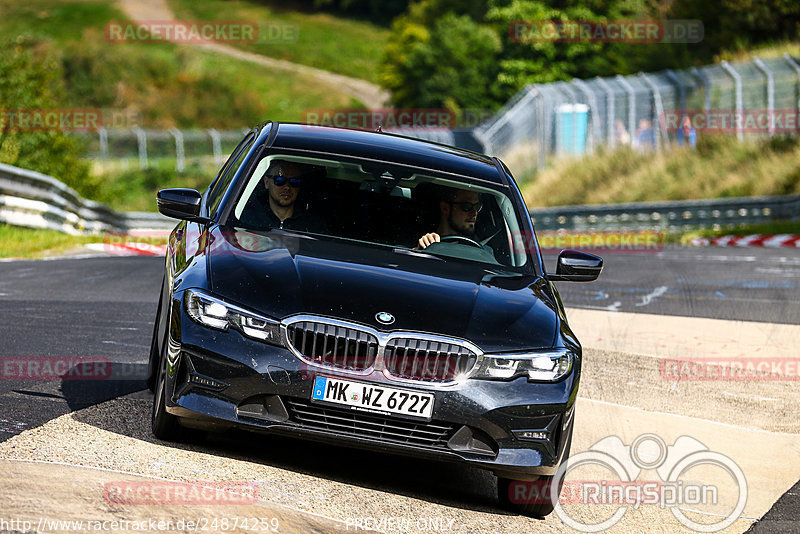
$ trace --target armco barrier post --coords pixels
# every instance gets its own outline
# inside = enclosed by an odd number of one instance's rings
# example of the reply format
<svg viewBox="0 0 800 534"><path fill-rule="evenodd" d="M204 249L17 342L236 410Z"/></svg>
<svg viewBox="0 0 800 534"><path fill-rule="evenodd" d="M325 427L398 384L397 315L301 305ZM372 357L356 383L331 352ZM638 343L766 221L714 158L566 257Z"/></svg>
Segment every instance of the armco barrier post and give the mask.
<svg viewBox="0 0 800 534"><path fill-rule="evenodd" d="M609 147L613 148L616 146L615 123L615 99L616 95L608 83L602 78L598 76L595 79L598 85L603 88L606 96L606 106L607 116L606 120L608 125L607 130L607 143Z"/></svg>
<svg viewBox="0 0 800 534"><path fill-rule="evenodd" d="M184 172L185 168L185 164L184 141L183 135L181 131L175 128L172 128L169 130L175 140L176 150L176 171L180 173Z"/></svg>
<svg viewBox="0 0 800 534"><path fill-rule="evenodd" d="M704 112L707 116L711 109L711 87L708 78L704 72L694 66L690 71L692 75L700 81L704 88Z"/></svg>
<svg viewBox="0 0 800 534"><path fill-rule="evenodd" d="M775 130L775 118L774 114L775 102L775 95L774 76L772 72L766 64L761 59L756 57L753 61L756 67L765 74L767 83L767 110L769 114L770 122L769 120L768 132L770 137L774 136Z"/></svg>
<svg viewBox="0 0 800 534"><path fill-rule="evenodd" d="M785 59L791 67L795 70L797 77L797 93L798 97L795 110L800 113L800 65L796 62L792 56L785 52L784 57ZM800 122L797 125L797 130L800 131Z"/></svg>
<svg viewBox="0 0 800 534"><path fill-rule="evenodd" d="M741 117L743 112L743 101L742 80L741 76L727 61L723 60L720 65L731 77L734 81L735 87L735 104L737 117ZM740 141L743 140L743 125L741 120L737 120L736 123L737 137Z"/></svg>
<svg viewBox="0 0 800 534"><path fill-rule="evenodd" d="M664 116L664 112L663 105L660 93L656 84L651 80L647 74L639 72L638 77L648 86L652 93L654 104L651 121L655 139L656 150L661 150L662 146L662 138L663 144L669 146L669 138L659 118Z"/></svg>
<svg viewBox="0 0 800 534"><path fill-rule="evenodd" d="M135 126L132 128L135 133L137 137L138 145L139 159L139 163L140 169L147 169L149 166L147 151L147 140L145 131L137 126Z"/></svg>
<svg viewBox="0 0 800 534"><path fill-rule="evenodd" d="M616 75L616 79L623 87L628 95L628 131L632 137L636 131L635 116L635 92L632 86L627 79L620 75Z"/></svg>

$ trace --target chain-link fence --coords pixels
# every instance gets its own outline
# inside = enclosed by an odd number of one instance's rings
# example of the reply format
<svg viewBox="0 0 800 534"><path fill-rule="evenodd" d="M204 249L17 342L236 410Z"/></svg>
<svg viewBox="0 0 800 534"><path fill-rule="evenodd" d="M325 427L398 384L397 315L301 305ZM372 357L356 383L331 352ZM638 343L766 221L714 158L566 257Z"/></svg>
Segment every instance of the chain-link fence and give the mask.
<svg viewBox="0 0 800 534"><path fill-rule="evenodd" d="M202 130L182 130L174 129L162 130L144 129L136 127L128 129L111 129L101 128L96 132L75 133L71 135L79 135L85 139L87 148L86 156L97 161L112 160L132 160L142 169L153 166L157 160L168 160L178 172L183 172L188 164L198 161L212 158L217 165L221 164L239 143L248 130L240 130L218 131L214 129Z"/></svg>
<svg viewBox="0 0 800 534"><path fill-rule="evenodd" d="M699 136L714 133L728 133L742 139L751 136L767 136L800 132L800 65L796 59L787 54L781 57L737 63L726 63L677 71L670 70L654 73L530 85L519 92L494 118L474 130L486 153L503 157L515 173L545 166L547 158L553 155L579 155L588 153L602 145L611 146L630 145L640 150L663 150L673 145L694 144Z"/></svg>
<svg viewBox="0 0 800 534"><path fill-rule="evenodd" d="M134 127L126 129L110 129L102 128L92 132L74 132L70 134L82 137L86 143L86 157L98 161L116 161L120 160L132 162L140 168L145 169L165 161L179 172L183 172L192 163L213 158L215 165L221 165L249 130L237 130L219 131L214 129L202 130L180 130L176 129L160 130ZM446 129L397 129L390 132L450 145L456 145L454 132Z"/></svg>
<svg viewBox="0 0 800 534"><path fill-rule="evenodd" d="M800 62L786 53L781 57L734 63L725 62L700 68L652 73L530 85L521 90L492 118L471 131L413 128L395 131L401 134L477 150L503 158L516 175L545 166L548 156L587 154L599 147L629 145L641 151L660 151L675 145L694 145L698 137L714 133L735 135L740 138L800 133ZM214 158L219 165L238 143L246 131L192 130L146 130L135 127L123 130L103 129L82 135L88 136L88 156L97 159L138 159L139 168L150 167L153 159L173 159L178 173L192 160Z"/></svg>

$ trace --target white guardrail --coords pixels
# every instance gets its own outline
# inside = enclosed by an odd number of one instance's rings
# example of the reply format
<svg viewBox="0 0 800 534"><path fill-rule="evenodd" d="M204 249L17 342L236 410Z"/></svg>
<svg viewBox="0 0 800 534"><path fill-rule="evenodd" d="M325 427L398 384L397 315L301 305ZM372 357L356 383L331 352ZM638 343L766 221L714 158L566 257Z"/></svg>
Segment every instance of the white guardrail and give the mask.
<svg viewBox="0 0 800 534"><path fill-rule="evenodd" d="M538 230L579 230L684 229L764 223L777 220L800 221L800 195L733 198L685 201L655 202L606 205L568 206L530 209L530 214ZM17 226L52 229L72 234L163 232L173 229L177 222L158 213L144 212L119 213L100 203L83 199L78 193L53 177L0 163L0 221Z"/></svg>
<svg viewBox="0 0 800 534"><path fill-rule="evenodd" d="M134 231L162 231L172 229L177 222L158 213L142 212L119 213L100 203L84 199L75 191L53 177L36 172L0 163L0 222L23 227L52 229L75 235L95 233L128 233Z"/></svg>

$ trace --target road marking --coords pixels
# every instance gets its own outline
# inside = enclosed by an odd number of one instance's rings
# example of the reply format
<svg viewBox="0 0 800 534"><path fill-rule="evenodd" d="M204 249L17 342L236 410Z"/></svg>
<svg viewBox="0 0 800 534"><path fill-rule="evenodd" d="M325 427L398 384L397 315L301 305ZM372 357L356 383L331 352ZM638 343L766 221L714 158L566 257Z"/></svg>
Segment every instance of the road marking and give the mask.
<svg viewBox="0 0 800 534"><path fill-rule="evenodd" d="M753 399L761 401L773 401L777 402L783 399L764 397L754 395L740 394L728 392L722 392L723 395L740 398L747 399Z"/></svg>
<svg viewBox="0 0 800 534"><path fill-rule="evenodd" d="M25 430L28 426L26 423L22 422L4 419L0 419L0 433L13 434L17 434Z"/></svg>
<svg viewBox="0 0 800 534"><path fill-rule="evenodd" d="M664 294L668 290L668 286L660 286L655 288L652 292L642 297L642 302L635 306L644 306L648 305L656 298Z"/></svg>

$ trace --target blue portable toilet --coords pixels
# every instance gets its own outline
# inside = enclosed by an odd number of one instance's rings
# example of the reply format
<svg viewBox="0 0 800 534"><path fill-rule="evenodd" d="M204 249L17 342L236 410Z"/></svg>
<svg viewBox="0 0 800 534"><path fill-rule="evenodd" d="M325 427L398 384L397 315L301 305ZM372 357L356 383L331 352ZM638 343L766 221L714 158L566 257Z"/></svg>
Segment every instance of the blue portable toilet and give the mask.
<svg viewBox="0 0 800 534"><path fill-rule="evenodd" d="M556 151L558 154L581 155L586 151L588 127L589 106L585 104L578 104L561 104L556 109Z"/></svg>

